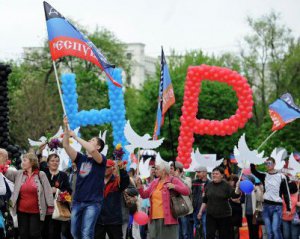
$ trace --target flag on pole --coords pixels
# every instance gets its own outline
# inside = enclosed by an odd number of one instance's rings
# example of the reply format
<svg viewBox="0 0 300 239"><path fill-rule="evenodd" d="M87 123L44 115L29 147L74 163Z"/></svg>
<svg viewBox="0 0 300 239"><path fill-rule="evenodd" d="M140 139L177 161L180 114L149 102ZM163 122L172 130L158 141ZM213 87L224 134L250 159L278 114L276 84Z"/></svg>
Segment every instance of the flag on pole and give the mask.
<svg viewBox="0 0 300 239"><path fill-rule="evenodd" d="M108 70L115 67L114 65L110 64L100 50L81 32L66 19L55 9L51 5L44 1L44 8L48 33L49 45L50 51L53 61L59 58L66 56L73 56L89 61L99 67L106 75L112 82L115 86L121 87L121 85L113 79Z"/></svg>
<svg viewBox="0 0 300 239"><path fill-rule="evenodd" d="M235 154L230 154L230 162L233 164L238 164L238 163L234 155Z"/></svg>
<svg viewBox="0 0 300 239"><path fill-rule="evenodd" d="M285 125L295 120L300 117L300 108L295 104L292 96L288 93L287 93L283 95L269 106L269 110L270 116L273 122L272 132L273 131L282 129Z"/></svg>
<svg viewBox="0 0 300 239"><path fill-rule="evenodd" d="M164 116L165 114L168 110L175 102L175 97L173 87L171 82L171 78L169 72L168 66L166 61L163 49L162 47L161 58L161 72L160 79L159 92L158 103L157 114L154 131L153 139L157 139L160 134L160 129L162 126L164 122Z"/></svg>

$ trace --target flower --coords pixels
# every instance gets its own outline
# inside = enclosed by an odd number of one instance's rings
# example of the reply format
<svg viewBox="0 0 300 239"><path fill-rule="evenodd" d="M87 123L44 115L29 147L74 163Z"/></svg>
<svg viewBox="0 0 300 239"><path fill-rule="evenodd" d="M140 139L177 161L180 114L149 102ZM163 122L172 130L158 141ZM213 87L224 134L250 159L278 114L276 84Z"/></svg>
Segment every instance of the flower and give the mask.
<svg viewBox="0 0 300 239"><path fill-rule="evenodd" d="M50 149L51 150L55 149L58 150L56 149L61 148L61 143L58 138L54 138L49 141L51 142L48 142L48 146Z"/></svg>
<svg viewBox="0 0 300 239"><path fill-rule="evenodd" d="M60 192L58 196L57 200L61 202L66 202L70 203L72 200L72 198L70 194L68 193L70 192L65 191L64 192Z"/></svg>
<svg viewBox="0 0 300 239"><path fill-rule="evenodd" d="M113 152L113 158L116 160L122 160L122 156L124 155L124 152L122 148L121 144L117 144L114 151Z"/></svg>

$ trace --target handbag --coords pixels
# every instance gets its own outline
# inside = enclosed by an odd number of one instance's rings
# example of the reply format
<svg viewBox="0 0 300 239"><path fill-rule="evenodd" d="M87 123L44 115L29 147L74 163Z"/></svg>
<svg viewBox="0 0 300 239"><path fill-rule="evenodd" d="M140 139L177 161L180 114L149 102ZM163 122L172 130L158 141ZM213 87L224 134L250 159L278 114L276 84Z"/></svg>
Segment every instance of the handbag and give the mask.
<svg viewBox="0 0 300 239"><path fill-rule="evenodd" d="M58 220L61 221L69 221L71 218L71 214L68 203L66 202L62 202L57 200L58 195L60 191L58 188L57 191L55 195L54 202L54 210L52 215L52 219Z"/></svg>
<svg viewBox="0 0 300 239"><path fill-rule="evenodd" d="M189 208L186 202L186 201L181 194L171 189L170 192L170 204L171 212L174 218L176 218L184 216L189 214ZM173 180L173 178L172 177L171 184Z"/></svg>
<svg viewBox="0 0 300 239"><path fill-rule="evenodd" d="M257 225L264 225L264 223L262 215L262 211L256 210L255 210L252 220L252 224Z"/></svg>

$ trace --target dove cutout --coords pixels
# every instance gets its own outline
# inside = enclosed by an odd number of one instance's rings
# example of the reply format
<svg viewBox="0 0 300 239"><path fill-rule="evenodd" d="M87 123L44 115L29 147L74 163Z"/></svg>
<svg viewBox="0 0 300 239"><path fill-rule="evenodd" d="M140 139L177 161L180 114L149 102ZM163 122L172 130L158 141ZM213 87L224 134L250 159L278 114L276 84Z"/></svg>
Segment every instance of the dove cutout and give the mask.
<svg viewBox="0 0 300 239"><path fill-rule="evenodd" d="M124 130L124 134L129 144L125 146L125 148L129 153L133 153L136 148L145 149L154 149L159 147L163 142L164 138L163 138L159 140L152 140L151 136L148 134L143 135L145 136L139 136L132 128L130 124L130 121L128 120L125 126Z"/></svg>
<svg viewBox="0 0 300 239"><path fill-rule="evenodd" d="M245 136L245 132L240 138L238 142L238 145L234 147L234 155L238 163L238 167L241 168L248 168L250 167L250 163L257 164L255 165L264 163L267 158L266 156L264 159L263 154L264 156L264 151L263 151L260 153L259 154L257 150L250 150L246 142Z"/></svg>
<svg viewBox="0 0 300 239"><path fill-rule="evenodd" d="M291 153L289 157L288 169L289 173L295 177L298 174L296 173L300 173L300 164L294 157L293 153Z"/></svg>
<svg viewBox="0 0 300 239"><path fill-rule="evenodd" d="M48 156L53 153L57 153L59 155L60 159L59 171L60 169L62 171L69 167L70 158L69 157L65 151L64 149L58 148L57 152L56 150L51 151L47 144L45 148L42 152L42 156L44 157L48 157ZM46 143L47 139L45 136L43 136L38 140L40 141L34 141L30 139L28 139L30 145L33 146L40 146L45 143ZM82 146L75 140L71 138L70 141L70 145L78 152L80 152ZM56 134L50 138L50 140L56 138L62 141L61 135L63 134L63 130L61 125L60 127ZM78 135L80 128L81 127L79 127L74 130L74 131L76 135Z"/></svg>
<svg viewBox="0 0 300 239"><path fill-rule="evenodd" d="M284 167L285 163L284 159L286 158L287 152L284 148L276 148L272 151L271 156L271 157L275 159L275 164L276 162L275 168L276 170L280 170Z"/></svg>
<svg viewBox="0 0 300 239"><path fill-rule="evenodd" d="M200 166L205 167L206 167L208 172L212 172L213 169L218 166L222 163L222 160L217 160L216 154L201 154L198 148L191 153L191 155L192 161L189 168L185 171L194 172L196 168Z"/></svg>
<svg viewBox="0 0 300 239"><path fill-rule="evenodd" d="M139 170L140 176L142 179L146 179L146 178L150 177L150 170L151 172L149 165L151 158L148 158L146 161L142 160L139 163Z"/></svg>
<svg viewBox="0 0 300 239"><path fill-rule="evenodd" d="M106 137L107 131L106 129L103 133L103 135L101 131L100 130L99 136L100 140L101 138L105 144L105 145L102 151L101 150L101 155L102 153L105 157L107 155L108 149L108 145L106 143Z"/></svg>

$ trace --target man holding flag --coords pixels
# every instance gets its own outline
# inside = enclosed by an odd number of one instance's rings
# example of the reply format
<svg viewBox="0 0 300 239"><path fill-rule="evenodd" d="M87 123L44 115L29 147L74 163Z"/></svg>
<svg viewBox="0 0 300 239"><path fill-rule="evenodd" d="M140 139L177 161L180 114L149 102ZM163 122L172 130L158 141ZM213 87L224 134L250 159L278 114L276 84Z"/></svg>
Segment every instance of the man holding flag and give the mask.
<svg viewBox="0 0 300 239"><path fill-rule="evenodd" d="M163 48L162 47L161 58L161 73L159 91L158 107L153 138L154 139L156 140L160 134L160 129L164 122L164 118L165 114L171 106L175 103L175 99L174 92L168 68L164 54Z"/></svg>

